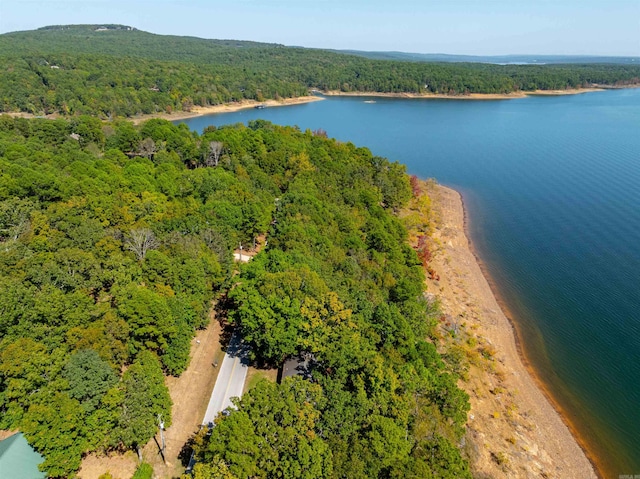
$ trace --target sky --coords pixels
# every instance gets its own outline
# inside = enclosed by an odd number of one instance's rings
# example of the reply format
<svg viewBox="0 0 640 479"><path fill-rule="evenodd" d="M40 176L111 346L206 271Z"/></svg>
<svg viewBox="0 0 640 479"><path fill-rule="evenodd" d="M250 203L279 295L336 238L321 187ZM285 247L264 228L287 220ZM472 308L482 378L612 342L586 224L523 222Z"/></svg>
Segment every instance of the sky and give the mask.
<svg viewBox="0 0 640 479"><path fill-rule="evenodd" d="M640 56L640 0L375 0L52 0L0 0L0 33L33 29L52 24L105 23L123 24L154 33L195 36L205 38L248 40L320 48L482 55L527 54Z"/></svg>

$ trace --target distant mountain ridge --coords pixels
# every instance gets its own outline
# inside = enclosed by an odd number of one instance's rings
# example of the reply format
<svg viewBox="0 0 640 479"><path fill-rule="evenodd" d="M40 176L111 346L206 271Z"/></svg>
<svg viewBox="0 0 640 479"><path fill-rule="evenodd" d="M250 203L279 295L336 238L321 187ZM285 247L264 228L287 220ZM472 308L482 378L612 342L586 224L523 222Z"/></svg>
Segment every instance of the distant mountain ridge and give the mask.
<svg viewBox="0 0 640 479"><path fill-rule="evenodd" d="M166 61L189 61L197 63L212 63L221 61L220 55L225 49L276 48L286 48L282 45L248 41L217 39L208 39L186 36L160 35L144 31L131 26L107 24L87 24L85 25L55 25L42 27L36 30L13 32L0 35L0 55L31 54L35 52L52 53L95 53L145 58Z"/></svg>
<svg viewBox="0 0 640 479"><path fill-rule="evenodd" d="M75 29L82 30L87 29L96 31L115 30L126 30L128 31L137 30L137 28L125 25L119 24L79 24L75 25L52 25L41 27L35 30L41 31L52 30L68 30Z"/></svg>
<svg viewBox="0 0 640 479"><path fill-rule="evenodd" d="M569 55L522 55L516 54L488 56L465 55L434 53L413 53L394 51L372 51L350 50L330 50L340 53L360 56L372 59L423 62L479 63L486 63L504 65L535 64L541 65L552 64L640 64L640 57L628 56Z"/></svg>
<svg viewBox="0 0 640 479"><path fill-rule="evenodd" d="M604 85L616 87L640 84L640 63L631 63L517 64L516 60L530 57L487 57L493 61L483 63L481 57L439 56L391 52L341 52L238 40L219 40L148 33L126 25L97 24L93 25L54 25L31 31L0 34L0 112L27 112L36 115L55 113L70 115L88 114L106 118L182 110L245 100L261 101L306 95L313 89L322 91L461 96L472 94L508 94L521 91L576 89ZM473 59L473 63L456 63L453 59ZM426 61L429 57L441 61Z"/></svg>
<svg viewBox="0 0 640 479"><path fill-rule="evenodd" d="M482 63L506 65L535 64L539 65L558 64L640 64L640 57L628 56L568 55L541 55L521 54L499 55L472 55L433 53L418 53L395 51L370 51L347 49L327 49L296 46L286 46L282 44L226 39L208 39L190 36L161 35L143 31L131 26L119 24L83 24L79 25L53 25L41 27L35 30L5 33L0 35L0 46L4 38L26 41L21 49L18 44L18 51L31 49L33 40L62 40L104 38L104 35L115 35L110 39L117 39L118 53L136 56L144 52L143 56L148 57L152 40L162 39L178 45L184 45L189 47L182 52L187 58L167 58L170 54L165 50L157 53L158 59L192 60L197 58L202 61L202 49L218 47L251 48L284 48L293 50L322 51L362 57L375 60L386 60L410 62L443 63ZM73 51L94 53L94 47L80 42L73 45ZM48 50L60 50L55 41L48 46ZM67 42L61 42L68 48Z"/></svg>

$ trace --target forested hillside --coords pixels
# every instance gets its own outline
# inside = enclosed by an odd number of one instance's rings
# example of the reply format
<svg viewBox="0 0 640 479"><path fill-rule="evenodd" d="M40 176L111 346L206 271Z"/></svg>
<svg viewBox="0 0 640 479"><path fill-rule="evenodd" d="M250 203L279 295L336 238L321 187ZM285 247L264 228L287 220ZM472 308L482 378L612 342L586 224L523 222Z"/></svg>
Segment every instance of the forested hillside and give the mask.
<svg viewBox="0 0 640 479"><path fill-rule="evenodd" d="M394 212L413 195L402 166L372 155L368 150L295 129L262 122L207 130L202 136L163 120L151 120L137 127L126 121L104 124L97 119L83 116L69 120L17 119L0 115L0 365L0 429L20 429L46 460L42 467L53 477L73 477L85 452L142 447L155 433L157 413L169 424L171 403L162 375L178 375L186 368L193 332L204 324L213 298L228 293L228 314L250 346L256 363L278 365L286 358L302 353L311 357L310 380L287 380L281 385L262 383L242 398L237 411L223 418L199 447L201 477L217 468L230 471L228 477L471 477L459 448L468 409L468 397L456 385L457 377L436 350L433 331L439 315L436 305L424 300L422 264L406 242L406 232ZM231 244L248 243L267 232L268 246L232 280Z"/></svg>
<svg viewBox="0 0 640 479"><path fill-rule="evenodd" d="M247 99L259 100L306 95L309 89L374 92L441 93L455 95L474 93L506 93L523 90L576 88L595 84L622 85L640 82L640 66L607 64L569 65L511 65L434 63L380 60L320 50L229 40L207 40L190 37L160 36L121 26L80 25L47 27L39 30L0 35L0 111L39 114L58 112L67 115L91 114L104 118L189 109L194 105L204 106Z"/></svg>
<svg viewBox="0 0 640 479"><path fill-rule="evenodd" d="M423 53L411 53L392 51L371 51L349 50L329 50L341 53L362 56L366 58L381 60L389 60L431 62L464 63L483 63L501 65L526 65L537 64L541 66L552 64L633 64L640 60L638 56L604 56L582 55L498 55L492 56L470 55Z"/></svg>

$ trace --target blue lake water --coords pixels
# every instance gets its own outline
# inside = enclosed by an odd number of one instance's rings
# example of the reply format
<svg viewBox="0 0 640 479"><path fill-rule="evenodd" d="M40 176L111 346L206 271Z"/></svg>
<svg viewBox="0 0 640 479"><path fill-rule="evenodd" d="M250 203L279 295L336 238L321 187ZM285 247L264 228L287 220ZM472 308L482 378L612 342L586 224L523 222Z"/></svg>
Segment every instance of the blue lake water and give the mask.
<svg viewBox="0 0 640 479"><path fill-rule="evenodd" d="M640 89L596 92L581 95L488 101L376 99L376 104L364 103L363 98L333 98L297 106L243 111L185 120L190 127L200 132L205 126L242 122L262 118L278 124L298 125L302 129L325 129L330 136L370 148L373 153L406 164L409 172L457 188L464 196L471 238L497 290L517 324L526 355L600 463L608 478L624 474L640 474Z"/></svg>

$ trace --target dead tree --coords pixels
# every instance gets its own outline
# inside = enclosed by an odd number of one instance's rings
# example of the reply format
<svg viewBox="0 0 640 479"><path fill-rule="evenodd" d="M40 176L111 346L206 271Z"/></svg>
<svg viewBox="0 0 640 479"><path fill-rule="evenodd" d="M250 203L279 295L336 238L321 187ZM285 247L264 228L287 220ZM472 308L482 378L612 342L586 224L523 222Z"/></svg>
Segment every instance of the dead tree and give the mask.
<svg viewBox="0 0 640 479"><path fill-rule="evenodd" d="M210 167L218 167L219 160L223 150L223 146L222 142L214 141L210 141L206 156L204 159L205 166Z"/></svg>
<svg viewBox="0 0 640 479"><path fill-rule="evenodd" d="M30 229L30 217L31 211L36 207L27 199L16 199L18 198L0 202L0 243L5 243L5 250L7 250L9 244L15 242L25 233Z"/></svg>
<svg viewBox="0 0 640 479"><path fill-rule="evenodd" d="M149 138L146 138L140 142L139 149L139 155L152 160L154 155L157 151L156 145L153 139Z"/></svg>
<svg viewBox="0 0 640 479"><path fill-rule="evenodd" d="M140 229L134 229L129 232L125 239L125 247L134 253L139 261L143 261L145 258L148 251L151 250L156 249L159 245L154 233L149 228L142 228Z"/></svg>

